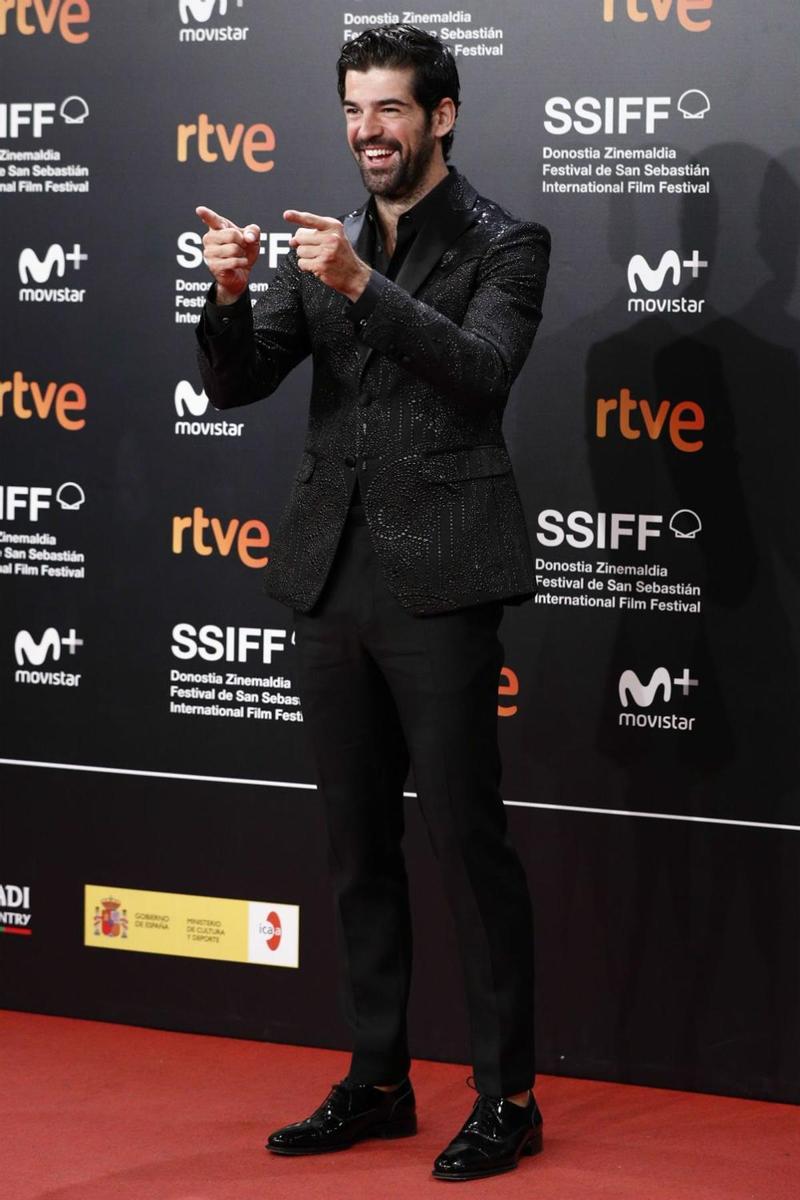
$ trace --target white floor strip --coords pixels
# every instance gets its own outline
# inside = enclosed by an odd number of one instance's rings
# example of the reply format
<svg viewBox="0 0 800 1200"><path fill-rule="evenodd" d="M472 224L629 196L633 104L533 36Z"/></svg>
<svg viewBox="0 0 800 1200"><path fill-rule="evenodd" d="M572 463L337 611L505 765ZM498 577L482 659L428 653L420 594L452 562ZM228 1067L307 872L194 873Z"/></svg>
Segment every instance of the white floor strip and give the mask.
<svg viewBox="0 0 800 1200"><path fill-rule="evenodd" d="M307 783L155 771L80 764L71 764L20 759L0 758L0 765L6 765L172 779L316 791L316 785ZM692 822L800 832L800 825L772 823L688 815L602 808L587 806L562 805L509 800L504 802L506 806L523 807L567 812ZM416 793L406 792L405 796L416 799Z"/></svg>

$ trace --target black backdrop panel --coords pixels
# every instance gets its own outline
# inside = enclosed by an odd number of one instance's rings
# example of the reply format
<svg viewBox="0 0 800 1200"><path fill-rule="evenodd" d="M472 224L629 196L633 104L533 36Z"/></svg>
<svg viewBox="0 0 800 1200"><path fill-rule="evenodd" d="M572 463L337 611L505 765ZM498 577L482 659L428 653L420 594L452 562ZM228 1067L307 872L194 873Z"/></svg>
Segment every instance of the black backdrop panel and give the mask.
<svg viewBox="0 0 800 1200"><path fill-rule="evenodd" d="M480 190L552 229L554 250L544 323L508 409L506 430L539 564L537 601L506 613L499 701L509 816L536 898L542 1070L785 1099L800 1098L797 883L800 860L797 483L799 158L792 116L800 16L792 0L759 7L741 0L567 0L537 5L495 0L463 9L412 11L457 52L464 100L452 159ZM208 408L195 367L193 326L206 284L195 204L261 224L263 253L253 281L265 289L286 248L285 207L342 215L362 199L361 185L345 145L333 71L339 44L382 16L406 20L409 10L311 0L301 7L261 0L22 0L0 15L0 286L0 716L3 793L0 833L0 1003L13 1007L338 1047L347 1036L330 1004L336 964L322 825L295 688L291 614L262 595L272 539L303 441L310 371L301 366L268 402L222 415ZM408 841L417 930L412 1022L415 1054L466 1060L466 1022L448 915L411 794ZM119 898L138 892L208 899L207 920L231 900L230 961L141 942L146 917ZM251 949L267 918L264 897L299 910L299 968L279 969ZM95 921L86 886L101 888L111 907Z"/></svg>

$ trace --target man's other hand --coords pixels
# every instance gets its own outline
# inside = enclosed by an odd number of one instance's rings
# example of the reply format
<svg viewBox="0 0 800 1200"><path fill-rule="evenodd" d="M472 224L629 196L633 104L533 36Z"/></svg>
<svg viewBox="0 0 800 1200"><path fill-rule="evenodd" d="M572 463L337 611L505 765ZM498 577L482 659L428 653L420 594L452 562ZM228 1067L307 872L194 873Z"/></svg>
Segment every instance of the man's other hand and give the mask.
<svg viewBox="0 0 800 1200"><path fill-rule="evenodd" d="M296 210L286 210L283 214L283 219L298 226L289 244L296 248L298 265L301 270L311 272L325 284L354 301L362 294L370 276L370 269L356 254L346 236L341 222L337 219Z"/></svg>
<svg viewBox="0 0 800 1200"><path fill-rule="evenodd" d="M259 255L260 249L260 227L254 223L241 227L205 206L198 206L195 213L209 227L203 238L204 259L216 282L216 303L221 304L233 303L247 287L250 273Z"/></svg>

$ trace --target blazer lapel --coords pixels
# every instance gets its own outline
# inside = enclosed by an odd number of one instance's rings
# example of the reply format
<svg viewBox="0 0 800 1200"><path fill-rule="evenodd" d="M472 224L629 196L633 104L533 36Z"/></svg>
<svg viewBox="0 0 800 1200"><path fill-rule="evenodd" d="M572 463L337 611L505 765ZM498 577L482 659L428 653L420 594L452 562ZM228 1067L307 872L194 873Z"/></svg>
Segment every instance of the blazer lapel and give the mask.
<svg viewBox="0 0 800 1200"><path fill-rule="evenodd" d="M445 222L427 223L418 233L398 273L394 282L411 295L415 295L431 274L446 251L456 240L476 220L475 201L478 195L465 178L451 168L450 173L451 178L449 191L450 211ZM361 375L375 349L360 343ZM356 237L361 232L367 206L360 213L360 223Z"/></svg>
<svg viewBox="0 0 800 1200"><path fill-rule="evenodd" d="M474 221L477 215L474 208L474 192L469 207L452 205L446 222L428 223L420 230L394 281L412 296L419 290L449 247ZM453 199L461 199L463 193L459 192Z"/></svg>

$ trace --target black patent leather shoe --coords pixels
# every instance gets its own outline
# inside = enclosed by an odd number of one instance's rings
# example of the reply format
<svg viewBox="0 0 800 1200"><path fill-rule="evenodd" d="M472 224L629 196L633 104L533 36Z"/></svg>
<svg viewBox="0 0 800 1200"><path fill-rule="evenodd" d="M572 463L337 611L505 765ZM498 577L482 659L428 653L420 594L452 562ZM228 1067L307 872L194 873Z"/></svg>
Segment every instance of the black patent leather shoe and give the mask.
<svg viewBox="0 0 800 1200"><path fill-rule="evenodd" d="M438 1179L457 1181L474 1180L516 1169L521 1155L532 1155L542 1151L543 1129L542 1117L532 1093L527 1106L523 1107L503 1098L479 1095L467 1120L459 1132L434 1163L433 1176Z"/></svg>
<svg viewBox="0 0 800 1200"><path fill-rule="evenodd" d="M306 1119L280 1128L269 1136L265 1147L275 1154L302 1155L331 1152L345 1149L366 1138L398 1138L410 1136L417 1132L415 1099L411 1082L407 1079L396 1089L387 1093L371 1085L353 1084L346 1080L334 1085L324 1102Z"/></svg>

